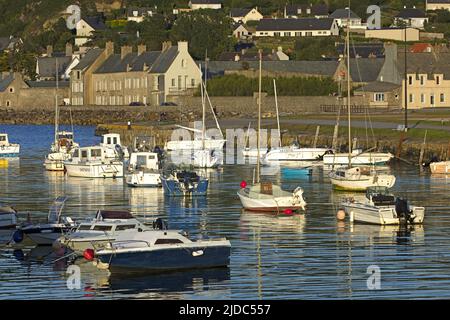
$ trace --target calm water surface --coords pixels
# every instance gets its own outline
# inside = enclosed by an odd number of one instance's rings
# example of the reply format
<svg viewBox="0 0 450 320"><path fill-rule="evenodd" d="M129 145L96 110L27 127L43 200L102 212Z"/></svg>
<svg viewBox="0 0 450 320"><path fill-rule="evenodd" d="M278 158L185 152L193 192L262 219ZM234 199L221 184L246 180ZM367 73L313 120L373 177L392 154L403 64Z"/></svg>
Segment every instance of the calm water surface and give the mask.
<svg viewBox="0 0 450 320"><path fill-rule="evenodd" d="M313 176L292 181L278 175L271 178L287 188L303 187L309 207L307 214L299 217L280 217L242 212L236 192L242 179L251 180L253 165L227 166L207 173L211 181L208 198L191 200L165 198L161 189L129 189L121 180L81 179L45 172L42 163L51 142L53 133L53 126L12 126L0 125L0 132L9 132L11 142L21 143L21 157L0 166L0 203L14 205L21 213L20 218L25 220L28 213L34 219L45 219L49 205L56 196L65 195L69 197L64 213L76 219L91 218L97 209L128 209L143 219L162 217L168 220L170 227L185 229L194 239L205 236L226 237L232 242L231 266L226 269L139 276L110 275L107 271L98 270L88 263L80 261L82 289L70 291L67 287L66 260L54 261L57 257L47 248L22 248L0 247L0 299L65 299L109 299L132 298L164 299L291 299L450 298L450 176L431 176L428 172L420 173L417 168L395 164L390 168L398 177L394 190L417 204L426 206L425 225L404 230L394 227L351 225L347 222L337 222L335 216L340 200L352 194L333 191L325 170L314 167ZM94 136L94 127L75 127L76 139L82 146L100 142L100 138ZM381 290L368 290L366 283L368 278L367 267L377 265L381 270ZM7 232L0 235L4 244L11 235Z"/></svg>

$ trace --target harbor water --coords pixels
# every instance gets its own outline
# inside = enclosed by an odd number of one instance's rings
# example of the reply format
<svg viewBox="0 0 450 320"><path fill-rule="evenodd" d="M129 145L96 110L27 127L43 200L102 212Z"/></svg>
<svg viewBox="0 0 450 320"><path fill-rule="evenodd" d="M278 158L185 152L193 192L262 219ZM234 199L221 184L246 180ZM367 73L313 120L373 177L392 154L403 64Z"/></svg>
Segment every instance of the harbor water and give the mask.
<svg viewBox="0 0 450 320"><path fill-rule="evenodd" d="M263 299L425 299L450 298L450 176L434 176L427 172L400 162L391 165L390 170L398 177L393 192L405 197L414 204L426 207L425 223L421 226L406 227L365 225L336 220L336 213L342 200L354 194L334 191L323 167L314 167L312 174L286 178L279 172L269 178L290 190L300 185L305 191L304 195L308 204L306 215L282 216L244 212L236 194L242 180L251 181L254 165L225 165L221 168L205 172L211 181L207 197L194 199L170 198L164 196L162 189L152 188L129 188L119 179L88 179L67 177L62 173L53 173L44 171L43 162L53 138L53 126L0 125L0 132L7 132L11 142L21 144L21 159L6 159L0 165L0 204L13 206L18 210L20 220L32 219L45 221L49 207L55 197L63 195L69 197L63 214L75 220L92 218L98 209L128 209L139 218L150 221L160 217L167 220L171 229L184 229L191 238L226 237L232 242L231 261L229 268L142 275L111 274L82 260L75 262L80 268L81 288L67 287L69 261L57 257L51 248L26 246L18 248L5 245L11 237L10 231L0 230L0 299ZM94 137L95 127L75 126L75 140L82 146L100 143L100 137ZM372 286L372 270L377 270L379 286Z"/></svg>

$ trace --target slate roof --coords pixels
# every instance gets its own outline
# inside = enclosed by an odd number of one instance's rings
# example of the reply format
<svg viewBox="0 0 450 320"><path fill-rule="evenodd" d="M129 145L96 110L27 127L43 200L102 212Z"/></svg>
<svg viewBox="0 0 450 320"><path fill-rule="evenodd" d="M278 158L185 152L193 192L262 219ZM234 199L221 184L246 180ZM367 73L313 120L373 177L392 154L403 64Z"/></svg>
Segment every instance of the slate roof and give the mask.
<svg viewBox="0 0 450 320"><path fill-rule="evenodd" d="M261 19L255 31L281 31L304 30L330 30L335 19L327 18L320 19L312 18L301 18L297 19Z"/></svg>
<svg viewBox="0 0 450 320"><path fill-rule="evenodd" d="M331 18L338 19L347 19L349 14L349 9L345 8L346 9L338 9L333 12L330 16ZM350 11L350 18L353 19L360 19L360 17L355 13L351 10Z"/></svg>
<svg viewBox="0 0 450 320"><path fill-rule="evenodd" d="M401 85L389 82L374 81L367 84L355 90L355 91L360 92L389 92L401 87Z"/></svg>
<svg viewBox="0 0 450 320"><path fill-rule="evenodd" d="M230 12L230 16L233 17L243 17L247 15L253 8L231 8Z"/></svg>
<svg viewBox="0 0 450 320"><path fill-rule="evenodd" d="M103 20L102 17L98 16L93 16L89 17L86 17L82 19L88 24L95 30L102 30L106 29L106 25L105 25Z"/></svg>
<svg viewBox="0 0 450 320"><path fill-rule="evenodd" d="M151 73L165 73L172 64L178 54L178 46L171 46L169 49L161 53L157 59L152 66L150 70Z"/></svg>
<svg viewBox="0 0 450 320"><path fill-rule="evenodd" d="M32 88L56 88L56 81L25 81L28 86ZM58 81L58 87L61 88L66 88L70 87L70 81Z"/></svg>
<svg viewBox="0 0 450 320"><path fill-rule="evenodd" d="M14 78L14 74L12 73L9 74L9 75L3 78L0 78L0 92L2 92L13 82Z"/></svg>
<svg viewBox="0 0 450 320"><path fill-rule="evenodd" d="M89 67L100 55L103 51L103 49L97 48L93 48L86 52L84 56L82 57L77 65L74 69L79 70L83 70Z"/></svg>
<svg viewBox="0 0 450 320"><path fill-rule="evenodd" d="M396 18L405 18L403 19L412 18L426 18L426 13L423 11L419 9L413 8L404 8L406 9L402 9L396 16Z"/></svg>
<svg viewBox="0 0 450 320"><path fill-rule="evenodd" d="M327 5L323 3L320 4L315 4L311 6L309 5L302 4L286 5L285 10L286 8L286 15L291 16L305 15L306 13L306 9L310 8L311 9L311 13L307 15L317 15L324 16L329 14ZM297 13L299 9L301 9L301 13Z"/></svg>
<svg viewBox="0 0 450 320"><path fill-rule="evenodd" d="M355 59L355 55L363 58L376 57L380 57L378 58L384 57L384 47L383 43L363 43L361 44L357 44L351 45L350 50L350 57ZM339 55L344 55L346 50L344 43L339 43L336 48Z"/></svg>
<svg viewBox="0 0 450 320"><path fill-rule="evenodd" d="M365 83L376 81L379 74L384 63L385 59L381 58L357 58L353 59L350 59L350 73L351 79L355 82L367 82Z"/></svg>
<svg viewBox="0 0 450 320"><path fill-rule="evenodd" d="M114 54L109 57L94 73L103 73L126 72L128 64L131 68L131 71L143 71L144 64L147 64L148 67L152 66L157 59L161 53L160 51L149 51L142 53L140 56L136 53L128 53L122 60L120 54Z"/></svg>
<svg viewBox="0 0 450 320"><path fill-rule="evenodd" d="M328 76L332 77L335 73L339 63L338 61L265 61L262 66L263 71L276 72L284 72L323 76ZM225 71L236 71L243 70L243 62L241 61L236 62L232 61L208 61L208 72L212 74L223 75ZM252 69L257 70L259 66L259 61L247 61L249 68ZM204 62L202 61L197 61L203 68Z"/></svg>
<svg viewBox="0 0 450 320"><path fill-rule="evenodd" d="M444 74L445 79L450 79L450 64L447 62L450 61L450 53L446 52L439 53L435 52L431 52L413 53L407 52L407 69L408 73L412 73L432 75L436 73ZM404 52L399 48L397 55L397 70L403 79L405 65L404 60Z"/></svg>
<svg viewBox="0 0 450 320"><path fill-rule="evenodd" d="M56 60L58 63L58 75L61 76L65 72L67 68L70 64L73 58L69 56L65 56L61 57L39 57L37 61L39 69L39 77L56 77Z"/></svg>

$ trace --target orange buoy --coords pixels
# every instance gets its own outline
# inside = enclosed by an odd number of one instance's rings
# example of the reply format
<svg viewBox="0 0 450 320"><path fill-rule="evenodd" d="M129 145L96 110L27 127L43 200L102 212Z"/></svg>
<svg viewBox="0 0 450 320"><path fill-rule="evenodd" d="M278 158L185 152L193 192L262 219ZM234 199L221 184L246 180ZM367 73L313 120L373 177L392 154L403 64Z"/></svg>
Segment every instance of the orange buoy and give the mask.
<svg viewBox="0 0 450 320"><path fill-rule="evenodd" d="M337 219L341 221L345 219L346 214L344 210L343 209L339 209L336 215Z"/></svg>

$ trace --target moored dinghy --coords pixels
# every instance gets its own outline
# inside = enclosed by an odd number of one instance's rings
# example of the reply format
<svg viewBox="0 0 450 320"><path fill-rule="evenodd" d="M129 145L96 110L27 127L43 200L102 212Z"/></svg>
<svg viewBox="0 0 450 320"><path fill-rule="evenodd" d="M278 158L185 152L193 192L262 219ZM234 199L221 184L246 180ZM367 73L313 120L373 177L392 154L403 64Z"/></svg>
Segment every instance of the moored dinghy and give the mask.
<svg viewBox="0 0 450 320"><path fill-rule="evenodd" d="M436 174L450 174L450 161L443 161L439 162L434 162L430 163L430 167L431 173Z"/></svg>
<svg viewBox="0 0 450 320"><path fill-rule="evenodd" d="M420 207L409 205L407 200L399 198L388 192L388 189L383 187L378 187L374 188L369 188L367 191L365 200L361 201L356 201L353 199L347 199L343 204L345 211L350 217L350 221L373 224L386 225L411 224L419 224L423 223L425 211L425 207Z"/></svg>
<svg viewBox="0 0 450 320"><path fill-rule="evenodd" d="M354 167L344 167L336 169L329 173L329 176L334 188L338 190L357 191L364 191L371 187L384 187L391 188L394 186L396 179L394 175L386 174L377 172L374 167L362 166L356 166Z"/></svg>

